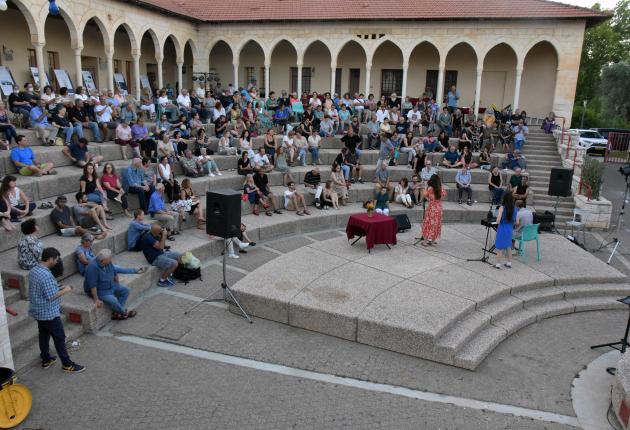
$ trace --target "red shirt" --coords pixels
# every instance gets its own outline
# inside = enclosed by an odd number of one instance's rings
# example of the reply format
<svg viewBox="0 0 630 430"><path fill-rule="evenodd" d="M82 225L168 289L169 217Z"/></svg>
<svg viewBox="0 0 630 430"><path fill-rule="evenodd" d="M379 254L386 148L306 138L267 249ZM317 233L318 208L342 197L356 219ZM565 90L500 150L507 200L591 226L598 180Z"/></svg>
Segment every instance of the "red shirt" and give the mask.
<svg viewBox="0 0 630 430"><path fill-rule="evenodd" d="M109 175L104 174L101 178L101 182L104 184L106 183L110 185L110 187L114 188L118 188L118 178L115 174Z"/></svg>

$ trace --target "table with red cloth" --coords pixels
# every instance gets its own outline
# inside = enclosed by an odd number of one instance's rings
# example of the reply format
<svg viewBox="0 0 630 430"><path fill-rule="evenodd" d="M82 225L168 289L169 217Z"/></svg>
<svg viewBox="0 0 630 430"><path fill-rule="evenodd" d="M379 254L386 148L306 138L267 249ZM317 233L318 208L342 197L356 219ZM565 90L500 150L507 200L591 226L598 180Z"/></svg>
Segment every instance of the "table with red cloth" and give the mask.
<svg viewBox="0 0 630 430"><path fill-rule="evenodd" d="M381 214L375 213L371 217L366 213L351 215L348 221L346 229L346 234L349 241L356 236L360 236L353 244L362 237L366 237L366 243L368 251L377 244L394 245L398 242L396 237L398 228L395 218Z"/></svg>

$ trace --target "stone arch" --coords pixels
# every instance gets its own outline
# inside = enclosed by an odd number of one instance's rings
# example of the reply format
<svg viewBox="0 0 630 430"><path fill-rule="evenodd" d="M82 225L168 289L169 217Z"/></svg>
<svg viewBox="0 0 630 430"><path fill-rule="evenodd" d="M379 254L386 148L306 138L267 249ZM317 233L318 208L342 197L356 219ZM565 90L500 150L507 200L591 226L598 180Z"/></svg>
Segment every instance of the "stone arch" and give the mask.
<svg viewBox="0 0 630 430"><path fill-rule="evenodd" d="M456 84L457 88L460 93L459 106L473 106L475 99L477 69L479 64L480 58L478 49L465 38L460 38L449 45L449 49L445 51L444 62L446 73L443 88L443 94L436 94L439 100L448 92L449 88L452 84ZM453 81L450 80L452 76Z"/></svg>
<svg viewBox="0 0 630 430"><path fill-rule="evenodd" d="M123 27L127 34L131 44L132 50L140 50L140 45L141 37L138 35L136 35L131 26L125 21L121 19L117 21L112 27L115 30L113 31L114 37L120 27Z"/></svg>
<svg viewBox="0 0 630 430"><path fill-rule="evenodd" d="M515 41L502 38L504 39L493 41L493 43L485 47L485 49L481 50L478 59L479 63L483 64L489 52L495 48L500 45L505 45L511 49L515 55L517 60L517 64L521 64L524 59L525 53L517 46L513 42Z"/></svg>
<svg viewBox="0 0 630 430"><path fill-rule="evenodd" d="M297 62L302 64L302 83L301 90L309 93L316 91L322 94L331 89L331 64L336 62L336 58L334 57L328 44L318 38L309 42L302 53L301 58L298 53ZM317 72L313 74L313 69Z"/></svg>
<svg viewBox="0 0 630 430"><path fill-rule="evenodd" d="M518 108L526 111L529 116L542 118L550 112L554 110L557 77L561 59L556 47L552 42L545 38L541 38L531 45L525 53L523 61L522 75L520 89L520 96Z"/></svg>
<svg viewBox="0 0 630 430"><path fill-rule="evenodd" d="M267 50L265 52L265 64L269 64L271 60L271 57L277 45L284 41L290 44L294 49L299 58L300 52L299 47L300 45L293 40L289 38L285 37L280 37L275 39L267 46Z"/></svg>
<svg viewBox="0 0 630 430"><path fill-rule="evenodd" d="M442 59L438 45L432 39L423 39L411 47L406 57L408 61L407 96L414 98L421 96L425 91L428 86L434 95L437 90L437 71L439 71L439 65Z"/></svg>
<svg viewBox="0 0 630 430"><path fill-rule="evenodd" d="M476 44L475 44L469 40L471 39L462 37L457 39L450 43L445 51L441 57L443 56L445 61L452 49L456 47L461 44L468 45L472 49L475 54L477 63L481 57L479 49Z"/></svg>
<svg viewBox="0 0 630 430"><path fill-rule="evenodd" d="M285 90L291 93L291 82L289 73L292 67L296 66L299 55L299 51L295 43L288 39L284 38L280 38L271 45L272 47L268 53L268 58L266 55L266 60L270 66L270 87L269 92L274 91L278 94L281 90ZM276 49L283 44L286 44L286 49L282 50Z"/></svg>
<svg viewBox="0 0 630 430"><path fill-rule="evenodd" d="M186 48L189 45L192 55L193 64L197 64L198 58L198 54L197 47L195 42L192 38L188 38L185 42L183 46L184 52Z"/></svg>
<svg viewBox="0 0 630 430"><path fill-rule="evenodd" d="M255 85L260 89L264 88L265 84L265 75L264 70L265 64L265 54L263 46L257 39L248 39L237 48L237 53L234 60L239 63L239 86L246 87L255 80Z"/></svg>
<svg viewBox="0 0 630 430"><path fill-rule="evenodd" d="M70 36L71 46L74 49L82 46L82 38L80 35L76 21L73 16L69 14L67 10L63 7L59 7L60 12L60 16L62 17L68 28ZM45 24L47 20L49 13L48 9L49 5L47 1L40 11L40 20L43 26L42 30L46 31L45 30Z"/></svg>
<svg viewBox="0 0 630 430"><path fill-rule="evenodd" d="M366 47L359 41L355 39L347 39L341 42L336 50L331 50L331 56L334 56L335 62L339 63L339 54L349 45L358 45L361 49L367 62L368 56L368 51Z"/></svg>
<svg viewBox="0 0 630 430"><path fill-rule="evenodd" d="M31 42L38 42L43 41L44 37L44 24L45 20L41 21L38 16L34 15L30 9L20 0L8 0L17 7L26 21L30 34L31 38Z"/></svg>
<svg viewBox="0 0 630 430"><path fill-rule="evenodd" d="M233 82L233 67L232 65L236 60L233 47L226 39L215 39L209 43L207 53L209 64L209 71L216 73L215 80L213 86L221 86L221 89L227 88L228 84ZM225 60L229 54L230 60Z"/></svg>
<svg viewBox="0 0 630 430"><path fill-rule="evenodd" d="M400 97L404 89L403 76L403 65L405 60L403 50L392 38L383 38L375 47L368 62L372 64L371 75L371 84L372 92L378 98L383 95L388 96L394 92ZM396 54L393 52L388 53L384 51L389 48L395 48Z"/></svg>
<svg viewBox="0 0 630 430"><path fill-rule="evenodd" d="M183 48L179 40L174 34L171 33L165 36L161 43L162 49L164 49L166 43L169 38L170 38L174 46L176 54L176 60L179 61L183 56Z"/></svg>
<svg viewBox="0 0 630 430"><path fill-rule="evenodd" d="M240 56L241 52L248 44L252 43L256 44L262 51L264 55L265 52L264 45L262 42L255 38L249 38L241 43L233 49L233 54L235 59L240 59Z"/></svg>
<svg viewBox="0 0 630 430"><path fill-rule="evenodd" d="M500 108L512 104L515 97L516 71L520 60L517 51L509 44L505 42L497 42L484 53L484 57L481 63L483 67L480 97L480 107L487 107L494 104Z"/></svg>
<svg viewBox="0 0 630 430"><path fill-rule="evenodd" d="M97 26L103 38L104 48L106 52L109 48L113 48L113 39L115 32L116 27L107 26L104 19L100 16L95 14L86 14L81 20L79 26L79 30L81 38L81 43L83 46L83 35L88 22L92 20ZM110 27L113 31L109 32Z"/></svg>
<svg viewBox="0 0 630 430"><path fill-rule="evenodd" d="M403 44L399 40L394 38L390 35L389 35L377 40L372 44L371 48L366 48L366 55L368 64L373 62L374 55L385 43L389 42L399 48L401 53L403 57L403 63L405 58L405 52L403 48Z"/></svg>
<svg viewBox="0 0 630 430"><path fill-rule="evenodd" d="M149 27L144 27L139 33L139 41L140 47L145 34L148 33L152 40L154 45L154 49L156 58L159 54L160 58L163 56L162 49L162 45L156 33L153 29Z"/></svg>
<svg viewBox="0 0 630 430"><path fill-rule="evenodd" d="M561 50L560 49L560 45L558 41L554 38L547 36L542 37L538 38L532 40L526 45L522 51L523 53L523 61L529 53L533 47L543 42L546 42L554 48L556 56L559 60L561 56L560 55Z"/></svg>

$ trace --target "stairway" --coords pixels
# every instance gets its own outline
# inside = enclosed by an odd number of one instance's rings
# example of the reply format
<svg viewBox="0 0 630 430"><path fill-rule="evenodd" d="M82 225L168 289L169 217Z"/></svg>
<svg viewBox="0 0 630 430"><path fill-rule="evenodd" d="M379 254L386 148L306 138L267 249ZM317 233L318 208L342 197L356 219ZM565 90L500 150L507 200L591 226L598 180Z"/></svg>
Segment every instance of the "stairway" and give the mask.
<svg viewBox="0 0 630 430"><path fill-rule="evenodd" d="M542 213L546 211L554 212L554 207L558 198L547 195L551 168L562 167L562 160L559 154L555 140L551 134L546 134L540 129L538 125L530 125L529 134L528 138L523 148L523 155L526 157L530 188L535 192L535 208L537 212ZM560 197L556 214L556 221L562 223L567 220L572 218L572 212L574 208L574 202L573 197Z"/></svg>

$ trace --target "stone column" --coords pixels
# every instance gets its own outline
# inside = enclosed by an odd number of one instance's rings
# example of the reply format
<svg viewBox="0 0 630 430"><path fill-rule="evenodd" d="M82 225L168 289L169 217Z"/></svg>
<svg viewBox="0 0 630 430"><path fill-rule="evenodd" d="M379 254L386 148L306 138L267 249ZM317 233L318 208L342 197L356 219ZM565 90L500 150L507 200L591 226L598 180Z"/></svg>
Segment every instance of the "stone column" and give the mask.
<svg viewBox="0 0 630 430"><path fill-rule="evenodd" d="M265 99L266 101L269 97L270 89L270 64L266 62L265 67L265 75L264 79L265 91Z"/></svg>
<svg viewBox="0 0 630 430"><path fill-rule="evenodd" d="M163 58L162 56L158 57L156 55L157 70L158 86L158 90L164 88L163 77Z"/></svg>
<svg viewBox="0 0 630 430"><path fill-rule="evenodd" d="M475 117L477 117L479 113L479 108L481 91L482 79L483 70L483 66L477 67L476 84L475 90L474 113Z"/></svg>
<svg viewBox="0 0 630 430"><path fill-rule="evenodd" d="M512 109L513 111L519 108L520 96L520 91L521 83L523 68L521 67L516 69L515 85L514 94L514 100Z"/></svg>
<svg viewBox="0 0 630 430"><path fill-rule="evenodd" d="M330 85L331 91L330 89L331 96L331 98L335 91L336 81L336 70L337 66L336 62L331 62L331 87Z"/></svg>
<svg viewBox="0 0 630 430"><path fill-rule="evenodd" d="M438 80L437 89L435 95L436 99L436 103L441 106L443 102L444 92L445 69L445 63L440 62L439 67L438 76Z"/></svg>
<svg viewBox="0 0 630 430"><path fill-rule="evenodd" d="M75 72L76 76L75 80L75 84L77 87L83 85L82 76L82 63L81 59L82 47L80 48L76 48L74 49L75 61Z"/></svg>
<svg viewBox="0 0 630 430"><path fill-rule="evenodd" d="M36 58L38 71L40 79L40 92L42 88L43 90L45 80L46 72L44 61L43 49L45 45L45 42L38 42L33 44L36 52Z"/></svg>
<svg viewBox="0 0 630 430"><path fill-rule="evenodd" d="M239 85L238 81L239 69L239 64L238 62L234 62L233 65L233 76L234 78L233 83L233 87L235 91L238 91Z"/></svg>
<svg viewBox="0 0 630 430"><path fill-rule="evenodd" d="M180 93L183 87L184 89L183 82L183 61L177 61L176 65L177 69L177 80L179 87L179 88Z"/></svg>
<svg viewBox="0 0 630 430"><path fill-rule="evenodd" d="M403 78L401 95L401 105L404 100L407 94L407 88L408 70L409 66L408 62L404 62L403 65Z"/></svg>
<svg viewBox="0 0 630 430"><path fill-rule="evenodd" d="M108 82L106 88L107 89L111 89L112 91L115 87L114 82L114 77L113 56L114 53L112 49L112 51L106 52L107 70L107 74Z"/></svg>
<svg viewBox="0 0 630 430"><path fill-rule="evenodd" d="M141 93L140 74L140 59L141 55L139 51L132 52L134 71L134 83L136 100L140 101L142 92Z"/></svg>
<svg viewBox="0 0 630 430"><path fill-rule="evenodd" d="M0 367L5 367L9 368L14 369L14 366L11 346L8 328L7 315L5 308L5 303L3 294L0 294ZM0 280L0 286L1 284L1 278Z"/></svg>
<svg viewBox="0 0 630 430"><path fill-rule="evenodd" d="M301 98L302 90L302 68L303 64L301 63L297 63L297 94L298 98Z"/></svg>
<svg viewBox="0 0 630 430"><path fill-rule="evenodd" d="M371 82L371 71L372 63L366 63L365 70L365 91L364 93L367 100L367 98L370 92Z"/></svg>

